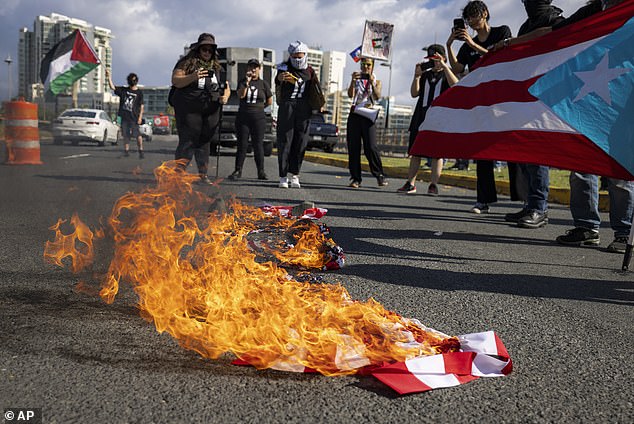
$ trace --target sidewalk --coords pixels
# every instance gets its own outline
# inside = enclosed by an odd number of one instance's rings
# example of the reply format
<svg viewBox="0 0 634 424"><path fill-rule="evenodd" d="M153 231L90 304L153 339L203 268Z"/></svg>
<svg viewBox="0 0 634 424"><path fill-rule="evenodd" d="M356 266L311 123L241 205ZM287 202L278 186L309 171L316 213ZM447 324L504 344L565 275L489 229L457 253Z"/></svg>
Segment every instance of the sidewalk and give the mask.
<svg viewBox="0 0 634 424"><path fill-rule="evenodd" d="M476 178L453 171L444 169L442 174L439 183L446 185L476 190ZM347 169L348 165L347 158L343 155L340 157L334 157L330 155L317 152L306 152L304 160ZM549 195L549 202L568 206L570 197L569 188L553 187L551 185ZM387 176L392 179L399 178L405 180L407 177L407 169L403 167L394 167L384 166L384 170ZM604 211L609 211L609 200L607 191L603 191L599 193L599 210ZM508 181L501 181L497 180L496 185L498 194L510 196L510 189ZM418 173L418 179L424 181L429 182L431 173L430 170L421 169ZM362 170L369 172L368 164L362 162Z"/></svg>

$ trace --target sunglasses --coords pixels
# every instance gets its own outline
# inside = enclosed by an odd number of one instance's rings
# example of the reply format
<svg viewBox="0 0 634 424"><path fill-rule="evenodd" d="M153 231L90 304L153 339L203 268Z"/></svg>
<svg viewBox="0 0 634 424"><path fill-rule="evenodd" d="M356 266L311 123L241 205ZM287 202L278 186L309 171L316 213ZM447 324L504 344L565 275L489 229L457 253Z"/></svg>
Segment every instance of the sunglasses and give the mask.
<svg viewBox="0 0 634 424"><path fill-rule="evenodd" d="M205 52L212 53L216 50L212 47L201 47L200 50L201 52Z"/></svg>

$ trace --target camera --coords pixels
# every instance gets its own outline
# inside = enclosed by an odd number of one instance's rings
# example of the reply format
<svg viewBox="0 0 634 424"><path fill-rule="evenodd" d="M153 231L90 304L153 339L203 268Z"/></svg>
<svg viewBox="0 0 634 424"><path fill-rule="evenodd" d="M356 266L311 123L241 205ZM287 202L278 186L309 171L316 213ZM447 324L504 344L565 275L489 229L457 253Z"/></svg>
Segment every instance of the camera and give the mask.
<svg viewBox="0 0 634 424"><path fill-rule="evenodd" d="M363 80L369 80L370 78L370 74L368 73L361 73L359 78Z"/></svg>
<svg viewBox="0 0 634 424"><path fill-rule="evenodd" d="M418 64L419 67L423 72L434 67L434 62L430 60L431 61L422 62Z"/></svg>
<svg viewBox="0 0 634 424"><path fill-rule="evenodd" d="M464 19L462 18L457 18L453 20L453 29L455 30L462 29L466 29L466 24Z"/></svg>

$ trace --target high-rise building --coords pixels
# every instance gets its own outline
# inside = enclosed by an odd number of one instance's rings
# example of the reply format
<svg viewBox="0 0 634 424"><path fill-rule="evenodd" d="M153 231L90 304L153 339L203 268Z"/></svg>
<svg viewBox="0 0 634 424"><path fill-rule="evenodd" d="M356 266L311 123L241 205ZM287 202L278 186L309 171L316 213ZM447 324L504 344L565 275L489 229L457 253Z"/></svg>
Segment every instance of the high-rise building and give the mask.
<svg viewBox="0 0 634 424"><path fill-rule="evenodd" d="M87 40L93 47L101 62L102 66L97 67L79 80L78 87L78 93L109 93L105 73L105 68L110 68L112 61L112 49L109 42L114 37L109 29L95 26L83 20L69 17L53 12L50 16L39 16L35 18L32 32L25 28L20 29L19 34L18 57L19 81L18 94L29 100L33 100L33 96L43 91L36 86L41 85L40 76L40 69L41 61L52 47L76 29L83 32Z"/></svg>
<svg viewBox="0 0 634 424"><path fill-rule="evenodd" d="M336 51L326 51L323 55L323 61L320 80L322 84L325 93L331 93L341 91L344 89L344 70L346 63L347 53Z"/></svg>

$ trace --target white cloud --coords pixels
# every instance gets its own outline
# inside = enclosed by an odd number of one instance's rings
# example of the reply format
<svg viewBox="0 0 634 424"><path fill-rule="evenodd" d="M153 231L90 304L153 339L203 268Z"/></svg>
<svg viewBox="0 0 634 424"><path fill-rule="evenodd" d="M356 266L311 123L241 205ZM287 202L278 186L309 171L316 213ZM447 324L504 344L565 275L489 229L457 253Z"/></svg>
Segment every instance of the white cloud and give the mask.
<svg viewBox="0 0 634 424"><path fill-rule="evenodd" d="M332 0L288 1L284 0L253 1L249 0L225 1L192 0L185 2L162 0L103 0L99 2L88 2L81 0L4 0L0 6L0 55L17 58L17 39L18 29L25 26L32 30L34 17L55 12L85 20L93 24L111 29L115 37L113 41L113 74L116 82L122 82L129 71L138 73L143 84L150 85L165 85L169 83L171 71L184 46L194 42L200 32L212 32L220 46L255 46L275 49L279 58L289 42L298 39L312 45L318 45L327 50L351 51L360 44L365 20L380 20L395 24L391 93L402 104L413 104L408 94L413 67L423 56L421 48L434 42L445 44L453 18L459 15L467 0L363 0L338 1ZM488 2L492 17L491 25L507 24L515 32L526 16L520 0L498 0ZM554 0L555 4L569 14L585 3L583 0ZM388 68L377 66L377 74L387 88ZM6 72L0 73L0 98L6 97ZM346 76L357 67L349 58Z"/></svg>

